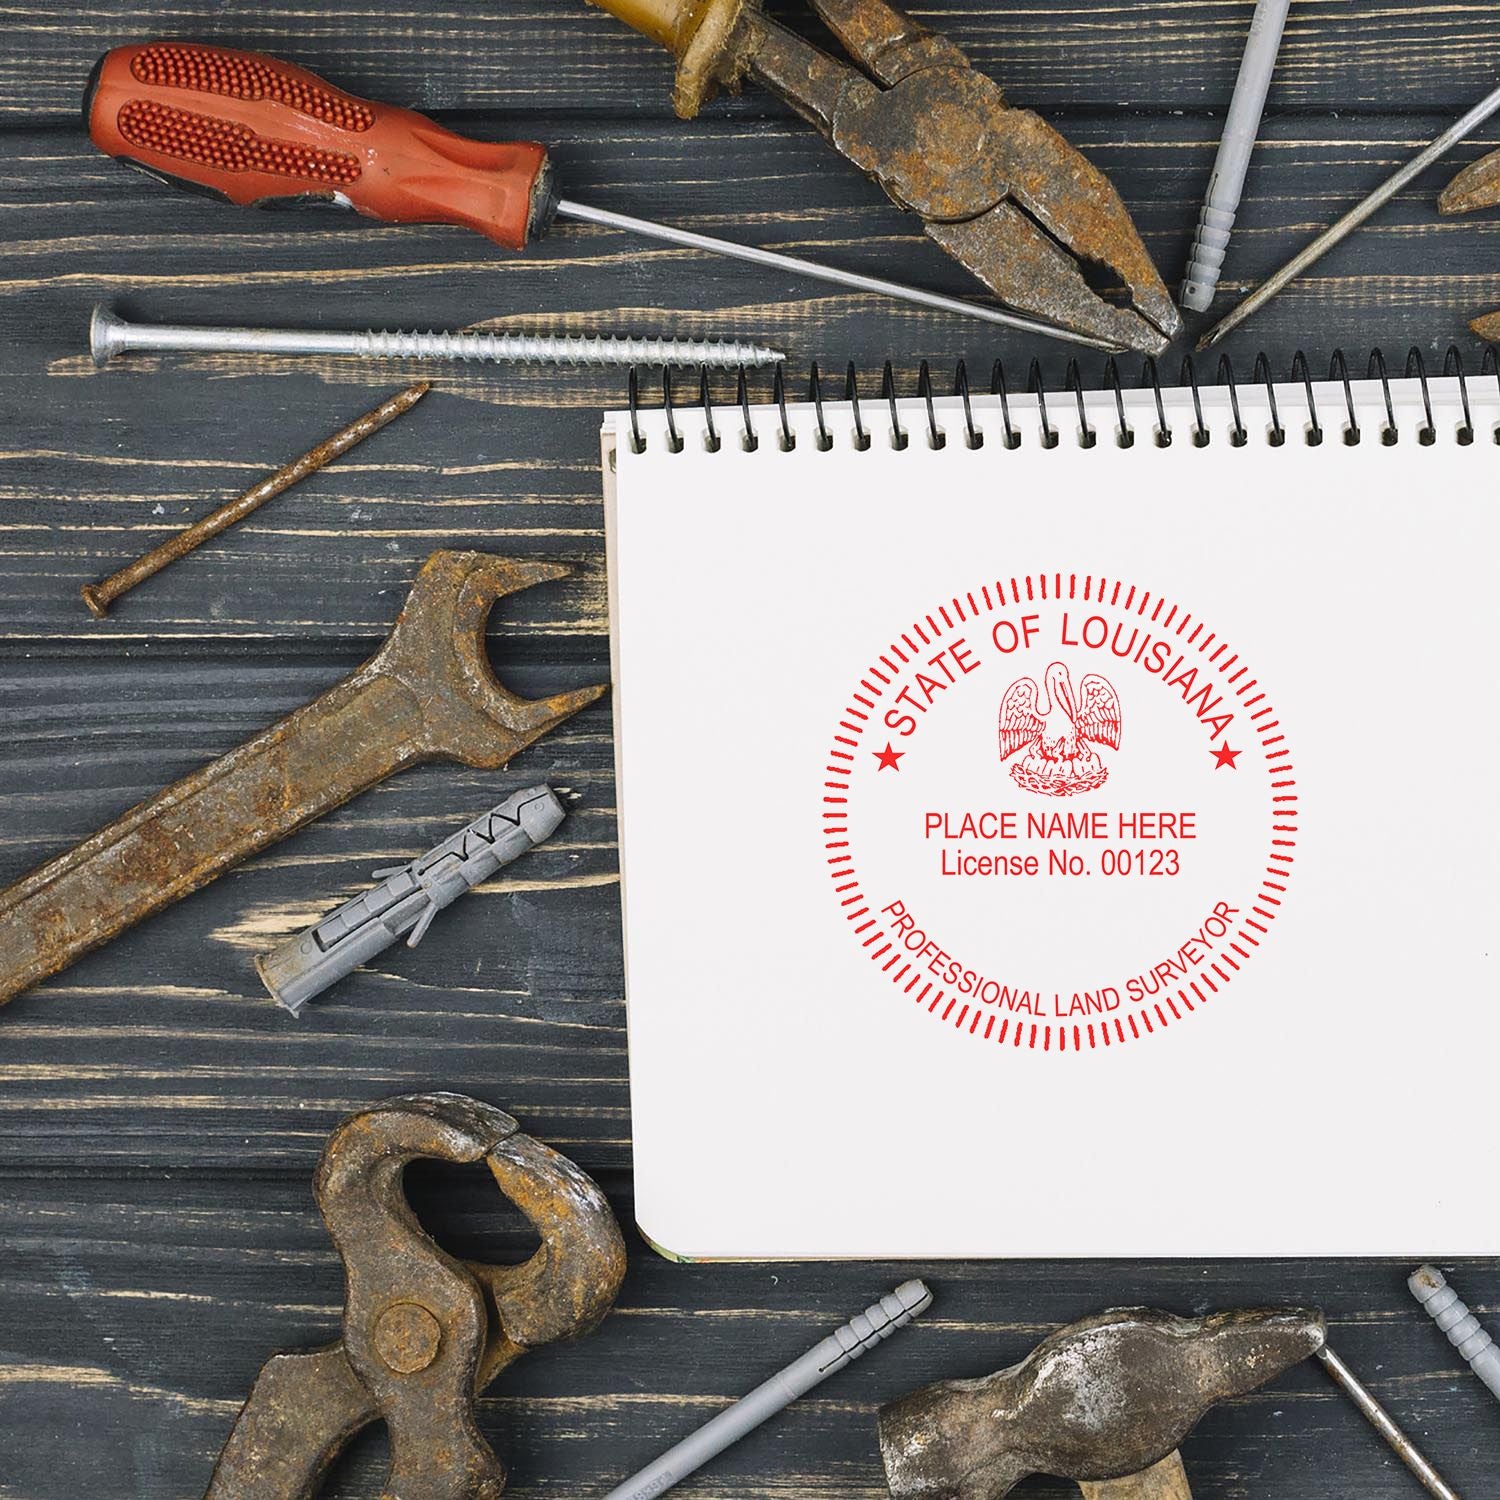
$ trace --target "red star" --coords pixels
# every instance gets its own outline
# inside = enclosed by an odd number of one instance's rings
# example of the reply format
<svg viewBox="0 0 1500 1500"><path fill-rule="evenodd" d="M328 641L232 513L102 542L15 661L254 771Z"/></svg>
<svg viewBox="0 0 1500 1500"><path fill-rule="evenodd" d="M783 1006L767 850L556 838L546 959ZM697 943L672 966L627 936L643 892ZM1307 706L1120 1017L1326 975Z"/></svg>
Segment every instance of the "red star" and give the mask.
<svg viewBox="0 0 1500 1500"><path fill-rule="evenodd" d="M895 751L889 742L884 750L879 752L873 752L878 763L878 770L893 769L899 771L898 761L906 752Z"/></svg>
<svg viewBox="0 0 1500 1500"><path fill-rule="evenodd" d="M1237 769L1237 757L1245 752L1231 749L1227 743L1211 751L1216 763L1215 769L1227 767L1231 769Z"/></svg>

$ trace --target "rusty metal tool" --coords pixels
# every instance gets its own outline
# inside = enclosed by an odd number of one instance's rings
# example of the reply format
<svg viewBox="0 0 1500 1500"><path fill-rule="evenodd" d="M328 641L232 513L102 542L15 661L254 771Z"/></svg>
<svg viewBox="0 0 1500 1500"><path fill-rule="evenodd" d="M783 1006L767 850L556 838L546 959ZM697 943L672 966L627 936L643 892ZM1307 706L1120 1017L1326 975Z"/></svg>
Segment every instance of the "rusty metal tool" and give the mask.
<svg viewBox="0 0 1500 1500"><path fill-rule="evenodd" d="M746 75L770 89L813 125L839 153L870 175L895 203L920 215L928 235L1011 307L1072 331L1144 352L1159 354L1182 325L1179 314L1110 180L1036 114L1007 105L998 86L971 67L960 48L881 0L812 0L813 7L861 67L850 67L766 16L757 0L592 0L671 51L679 62L673 99L678 115L691 119L717 87L735 88ZM1107 267L1122 279L1134 305L1133 312L1106 302L1085 282L1079 260Z"/></svg>
<svg viewBox="0 0 1500 1500"><path fill-rule="evenodd" d="M1447 216L1500 206L1500 151L1492 151L1459 171L1441 192L1438 202L1439 211Z"/></svg>
<svg viewBox="0 0 1500 1500"><path fill-rule="evenodd" d="M1439 212L1445 216L1457 215L1500 206L1500 151L1493 151L1475 161L1455 175L1438 197ZM1479 337L1490 342L1500 341L1500 312L1491 312L1470 320L1469 327Z"/></svg>
<svg viewBox="0 0 1500 1500"><path fill-rule="evenodd" d="M1031 1473L1076 1480L1088 1500L1190 1500L1178 1446L1212 1404L1261 1386L1315 1352L1326 1339L1322 1314L1304 1309L1231 1311L1191 1321L1149 1308L1111 1310L1079 1321L1046 1338L1023 1362L981 1380L939 1382L884 1407L879 1414L879 1440L890 1492L898 1500L963 1496L961 1500L997 1500Z"/></svg>
<svg viewBox="0 0 1500 1500"><path fill-rule="evenodd" d="M878 1437L891 1494L897 1500L999 1500L1031 1473L1075 1480L1086 1500L1192 1500L1178 1446L1213 1404L1258 1388L1304 1359L1327 1354L1324 1315L1313 1309L1235 1309L1192 1321L1150 1308L1109 1310L1067 1326L1043 1341L1025 1360L986 1378L935 1383L881 1409ZM1416 1473L1413 1446L1401 1455ZM1446 1488L1431 1493L1457 1500Z"/></svg>
<svg viewBox="0 0 1500 1500"><path fill-rule="evenodd" d="M1061 336L1057 327L990 307L559 198L550 159L542 145L526 142L483 142L454 135L419 114L347 95L312 73L269 56L196 43L156 42L109 52L96 68L84 103L92 140L100 149L167 182L207 191L237 204L261 206L308 201L331 202L383 221L449 223L474 229L509 249L519 250L546 232L555 217L586 222L1044 336Z"/></svg>
<svg viewBox="0 0 1500 1500"><path fill-rule="evenodd" d="M497 681L484 645L489 612L497 599L567 574L565 567L474 552L437 551L422 566L395 626L380 650L349 677L258 736L142 803L110 825L0 892L0 1004L131 926L209 882L235 864L401 769L426 760L445 759L492 770L604 693L606 685L593 686L534 701L522 700Z"/></svg>
<svg viewBox="0 0 1500 1500"><path fill-rule="evenodd" d="M384 1494L391 1500L494 1500L506 1487L506 1470L478 1430L473 1406L478 1393L527 1351L591 1331L611 1309L625 1270L625 1248L615 1217L594 1182L568 1160L523 1132L513 1117L469 1097L442 1093L399 1097L347 1117L329 1137L313 1183L319 1209L345 1267L346 1293L340 1341L307 1353L277 1353L264 1366L217 1462L205 1500L311 1500L329 1466L358 1430L382 1418L388 1430L392 1461ZM486 1165L503 1195L517 1206L541 1237L541 1246L525 1263L502 1266L457 1261L442 1251L417 1223L402 1189L402 1169L418 1158Z"/></svg>
<svg viewBox="0 0 1500 1500"><path fill-rule="evenodd" d="M1496 88L1319 235L1197 340L1196 350L1200 352L1219 342L1274 297L1330 249L1342 241L1430 165L1443 156L1500 108L1500 88Z"/></svg>
<svg viewBox="0 0 1500 1500"><path fill-rule="evenodd" d="M94 618L105 619L111 604L124 594L248 516L263 505L325 467L410 410L431 389L429 382L419 382L390 398L194 524L184 528L131 563L101 581L83 586L79 593Z"/></svg>

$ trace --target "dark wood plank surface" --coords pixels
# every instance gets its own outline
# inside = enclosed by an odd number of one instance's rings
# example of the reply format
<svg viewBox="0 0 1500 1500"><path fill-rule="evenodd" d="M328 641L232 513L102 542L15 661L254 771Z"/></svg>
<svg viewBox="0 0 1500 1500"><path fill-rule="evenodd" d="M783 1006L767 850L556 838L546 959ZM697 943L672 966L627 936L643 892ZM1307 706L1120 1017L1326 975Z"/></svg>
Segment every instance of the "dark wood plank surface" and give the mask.
<svg viewBox="0 0 1500 1500"><path fill-rule="evenodd" d="M1033 353L1059 386L1069 350L600 231L566 226L522 258L451 230L374 228L331 215L245 216L163 191L94 155L76 126L77 99L94 58L108 46L157 34L216 39L288 53L356 90L421 106L478 135L545 138L572 196L964 294L977 289L874 190L764 94L722 101L692 126L670 119L666 57L579 0L446 0L446 4L16 3L0 8L0 869L8 880L313 695L358 663L385 634L417 566L437 546L472 546L569 562L573 575L497 610L492 654L519 691L538 693L608 675L597 415L624 397L619 372L451 369L416 414L93 623L76 590L406 381L400 367L220 358L143 360L96 373L82 353L88 308L103 299L138 317L340 327L493 324L536 331L667 331L763 337L807 363L988 368L996 354L1021 378ZM342 1284L308 1188L322 1139L341 1113L391 1093L445 1086L497 1102L596 1174L628 1223L630 1163L610 722L600 705L496 775L429 766L388 782L0 1011L0 1497L195 1495L263 1358L333 1336ZM1500 1411L1404 1293L1404 1261L968 1264L925 1268L941 1299L923 1322L682 1487L685 1496L874 1498L883 1492L870 1426L876 1404L931 1377L980 1373L1020 1357L1051 1327L1105 1305L1140 1301L1191 1311L1264 1300L1324 1305L1340 1346L1469 1500L1500 1493ZM481 1404L484 1427L511 1464L516 1496L597 1494L914 1268L894 1265L671 1266L635 1238L618 1313L590 1340L530 1356ZM1170 280L1179 273L1235 71L1249 3L962 0L919 12L1110 171ZM1220 302L1266 273L1485 90L1500 72L1500 27L1492 6L1311 1L1295 5ZM1242 379L1263 347L1280 373L1300 346L1320 365L1332 350L1481 354L1464 321L1500 299L1500 214L1439 222L1432 201L1448 172L1500 140L1491 125L1256 319L1228 348ZM528 778L571 783L584 797L560 836L447 915L414 954L398 949L292 1023L262 993L250 956L360 887L371 868L418 852ZM1185 1447L1199 1500L1412 1496L1416 1486L1315 1367L1212 1414ZM484 1179L430 1171L412 1183L423 1216L457 1252L497 1260L523 1251L519 1228ZM339 1496L379 1493L379 1437L358 1444L333 1485ZM1495 1320L1500 1258L1458 1266L1460 1288ZM1289 1076L1285 1104L1317 1131L1358 1127L1325 1119ZM1165 1211L1191 1212L1192 1184L1161 1182ZM1370 1080L1373 1110L1400 1080Z"/></svg>

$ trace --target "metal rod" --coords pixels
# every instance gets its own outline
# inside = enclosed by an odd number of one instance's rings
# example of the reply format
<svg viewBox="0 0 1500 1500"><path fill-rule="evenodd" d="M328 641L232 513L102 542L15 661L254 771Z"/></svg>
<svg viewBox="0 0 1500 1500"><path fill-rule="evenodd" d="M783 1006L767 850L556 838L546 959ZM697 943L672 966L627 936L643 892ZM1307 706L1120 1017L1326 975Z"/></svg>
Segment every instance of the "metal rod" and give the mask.
<svg viewBox="0 0 1500 1500"><path fill-rule="evenodd" d="M766 366L784 362L783 351L746 342L667 338L557 337L469 332L416 332L394 331L333 332L229 327L130 324L102 307L95 307L90 329L91 350L95 363L102 366L121 353L140 351L345 356L367 359L424 359L577 365Z"/></svg>
<svg viewBox="0 0 1500 1500"><path fill-rule="evenodd" d="M1325 1345L1316 1355L1332 1377L1376 1429L1411 1472L1431 1495L1440 1500L1462 1500L1457 1492L1447 1484L1373 1395L1334 1352Z"/></svg>
<svg viewBox="0 0 1500 1500"><path fill-rule="evenodd" d="M1277 294L1323 254L1345 238L1428 166L1439 159L1500 108L1500 88L1495 89L1364 199L1313 240L1302 251L1240 303L1226 317L1200 338L1196 347L1200 352L1218 342Z"/></svg>
<svg viewBox="0 0 1500 1500"><path fill-rule="evenodd" d="M179 531L131 563L97 583L85 585L79 592L94 617L104 619L112 602L233 525L269 501L320 470L411 409L430 389L430 382L419 382L389 399L199 521Z"/></svg>
<svg viewBox="0 0 1500 1500"><path fill-rule="evenodd" d="M1041 336L1111 352L1120 352L1124 346L1070 330L1040 320L875 277L825 266L781 253L697 233L564 199L555 208L559 216L634 233L683 247L721 255L937 310L977 319Z"/></svg>

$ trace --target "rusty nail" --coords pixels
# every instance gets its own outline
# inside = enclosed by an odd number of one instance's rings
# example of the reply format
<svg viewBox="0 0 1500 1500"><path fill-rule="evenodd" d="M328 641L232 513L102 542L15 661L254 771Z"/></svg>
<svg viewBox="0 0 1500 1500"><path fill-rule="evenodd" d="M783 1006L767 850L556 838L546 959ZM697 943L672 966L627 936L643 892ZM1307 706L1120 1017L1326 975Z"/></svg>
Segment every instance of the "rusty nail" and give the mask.
<svg viewBox="0 0 1500 1500"><path fill-rule="evenodd" d="M419 382L389 399L199 521L178 532L142 556L99 582L83 586L80 592L86 606L96 618L104 619L111 604L119 597L238 522L269 501L320 470L411 409L431 388L430 382Z"/></svg>

